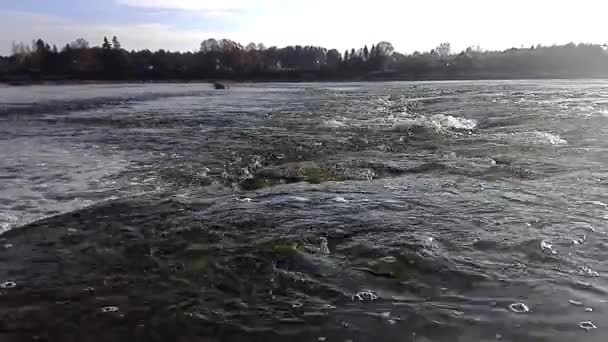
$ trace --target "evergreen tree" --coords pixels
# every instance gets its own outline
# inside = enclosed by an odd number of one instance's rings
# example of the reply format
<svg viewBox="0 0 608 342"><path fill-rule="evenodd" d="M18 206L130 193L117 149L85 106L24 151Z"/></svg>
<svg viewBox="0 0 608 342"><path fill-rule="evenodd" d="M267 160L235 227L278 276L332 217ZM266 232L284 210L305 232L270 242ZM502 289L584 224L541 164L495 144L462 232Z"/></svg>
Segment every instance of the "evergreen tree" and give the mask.
<svg viewBox="0 0 608 342"><path fill-rule="evenodd" d="M104 50L108 50L111 49L111 45L108 40L105 36L103 42L102 47Z"/></svg>
<svg viewBox="0 0 608 342"><path fill-rule="evenodd" d="M349 52L347 49L344 54L344 61L350 60L349 59Z"/></svg>
<svg viewBox="0 0 608 342"><path fill-rule="evenodd" d="M121 44L118 40L116 36L114 36L112 40L112 43L113 49L117 50L121 50Z"/></svg>
<svg viewBox="0 0 608 342"><path fill-rule="evenodd" d="M367 46L366 44L363 50L363 55L365 61L366 59L366 62L369 58L369 50Z"/></svg>
<svg viewBox="0 0 608 342"><path fill-rule="evenodd" d="M43 40L42 39L38 39L38 40L34 42L34 50L40 53L44 51L45 51L45 44Z"/></svg>

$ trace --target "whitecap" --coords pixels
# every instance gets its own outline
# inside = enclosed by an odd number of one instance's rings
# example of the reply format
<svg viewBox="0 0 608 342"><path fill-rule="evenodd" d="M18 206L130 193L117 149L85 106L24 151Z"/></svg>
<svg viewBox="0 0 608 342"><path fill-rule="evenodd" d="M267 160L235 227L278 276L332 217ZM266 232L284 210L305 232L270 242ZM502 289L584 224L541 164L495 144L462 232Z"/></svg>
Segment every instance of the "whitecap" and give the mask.
<svg viewBox="0 0 608 342"><path fill-rule="evenodd" d="M386 263L394 263L398 260L393 256L387 256L380 259L380 260Z"/></svg>
<svg viewBox="0 0 608 342"><path fill-rule="evenodd" d="M452 129L467 130L473 130L477 125L477 120L469 119L461 117L455 117L450 115L438 114L431 116L431 120L438 123L443 127Z"/></svg>
<svg viewBox="0 0 608 342"><path fill-rule="evenodd" d="M546 240L541 240L540 245L541 250L546 253L549 253L554 255L557 254L557 251L553 250L553 245L549 242Z"/></svg>
<svg viewBox="0 0 608 342"><path fill-rule="evenodd" d="M404 119L396 120L392 128L395 131L403 131L407 132L414 128L424 128L432 130L438 132L442 131L441 126L435 123L431 122L426 119L422 118L410 118Z"/></svg>
<svg viewBox="0 0 608 342"><path fill-rule="evenodd" d="M393 126L393 130L400 131L408 131L414 128L424 128L440 133L452 130L472 130L477 127L477 121L472 119L441 114L436 114L428 117L422 116L418 117L414 117L396 120Z"/></svg>
<svg viewBox="0 0 608 342"><path fill-rule="evenodd" d="M348 203L349 201L344 198L340 196L336 196L338 197L333 198L333 202L334 201L338 203Z"/></svg>
<svg viewBox="0 0 608 342"><path fill-rule="evenodd" d="M212 170L208 169L210 168L204 167L196 174L200 177L207 177L209 172ZM151 178L148 179L154 180L155 178L153 177ZM147 182L147 180L144 180L144 182Z"/></svg>
<svg viewBox="0 0 608 342"><path fill-rule="evenodd" d="M579 274L589 277L598 277L601 275L596 271L595 271L590 268L586 266L582 266L578 271Z"/></svg>
<svg viewBox="0 0 608 342"><path fill-rule="evenodd" d="M532 131L530 132L511 133L512 140L513 140L527 144L536 145L566 145L569 143L564 139L562 139L559 135L547 132L537 131Z"/></svg>
<svg viewBox="0 0 608 342"><path fill-rule="evenodd" d="M373 292L371 291L360 291L355 294L352 299L354 300L363 301L374 301L378 299L380 297Z"/></svg>
<svg viewBox="0 0 608 342"><path fill-rule="evenodd" d="M335 119L331 119L329 120L324 120L323 122L323 126L327 128L341 128L347 126L345 123Z"/></svg>
<svg viewBox="0 0 608 342"><path fill-rule="evenodd" d="M306 202L310 201L310 199L305 197L294 196L290 196L288 199L292 201L299 202Z"/></svg>
<svg viewBox="0 0 608 342"><path fill-rule="evenodd" d="M587 201L589 202L585 202L591 204L598 206L604 207L608 207L608 204L605 203L600 201Z"/></svg>
<svg viewBox="0 0 608 342"><path fill-rule="evenodd" d="M581 237L577 239L573 239L572 242L573 245L581 245L585 243L587 238L586 235L582 235Z"/></svg>

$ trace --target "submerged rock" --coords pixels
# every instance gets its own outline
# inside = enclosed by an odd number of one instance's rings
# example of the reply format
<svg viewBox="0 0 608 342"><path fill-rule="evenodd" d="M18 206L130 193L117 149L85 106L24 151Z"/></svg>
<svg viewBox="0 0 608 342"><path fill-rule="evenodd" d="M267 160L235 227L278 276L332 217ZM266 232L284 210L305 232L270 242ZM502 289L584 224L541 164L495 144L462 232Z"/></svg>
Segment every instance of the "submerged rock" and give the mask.
<svg viewBox="0 0 608 342"><path fill-rule="evenodd" d="M216 90L223 90L228 89L228 86L224 83L217 82L213 82L213 85Z"/></svg>

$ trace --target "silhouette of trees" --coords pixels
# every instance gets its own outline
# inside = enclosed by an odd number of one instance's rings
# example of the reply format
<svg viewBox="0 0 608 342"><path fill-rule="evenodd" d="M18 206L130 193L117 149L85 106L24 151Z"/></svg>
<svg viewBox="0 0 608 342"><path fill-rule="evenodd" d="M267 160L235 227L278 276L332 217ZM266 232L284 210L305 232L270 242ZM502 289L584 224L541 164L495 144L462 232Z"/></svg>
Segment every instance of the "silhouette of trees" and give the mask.
<svg viewBox="0 0 608 342"><path fill-rule="evenodd" d="M107 37L104 37L102 45L102 49L106 50L110 50L112 47L112 46L108 40Z"/></svg>
<svg viewBox="0 0 608 342"><path fill-rule="evenodd" d="M257 44L256 44L252 42L248 44L245 48L246 51L249 52L257 50L258 48Z"/></svg>
<svg viewBox="0 0 608 342"><path fill-rule="evenodd" d="M339 51L335 49L333 49L328 51L326 56L327 62L327 66L330 68L335 68L340 65L341 61L342 63L342 58Z"/></svg>
<svg viewBox="0 0 608 342"><path fill-rule="evenodd" d="M447 42L445 43L441 43L435 50L435 51L439 57L446 57L450 55L451 53L451 44Z"/></svg>
<svg viewBox="0 0 608 342"><path fill-rule="evenodd" d="M112 48L116 50L121 50L121 44L118 40L116 36L114 36L112 40Z"/></svg>
<svg viewBox="0 0 608 342"><path fill-rule="evenodd" d="M314 46L267 47L260 43L250 43L245 47L234 41L226 39L207 39L202 42L198 52L143 51L125 51L116 36L110 40L105 36L99 46L91 47L87 41L81 38L65 46L60 50L41 39L37 39L30 44L13 43L11 56L0 58L0 81L15 78L44 79L108 79L125 80L172 79L179 80L212 78L309 80L340 79L434 79L481 78L570 77L608 77L608 54L600 45L570 43L562 46L532 46L528 48L515 48L502 51L485 51L478 47L471 46L458 53L453 53L449 43L443 43L430 52L417 52L407 55L397 53L391 43L384 41L368 46L346 50L343 55L337 50Z"/></svg>
<svg viewBox="0 0 608 342"><path fill-rule="evenodd" d="M376 46L376 52L378 56L382 57L386 57L391 56L394 52L395 51L394 47L390 42L382 41L383 42L379 42Z"/></svg>
<svg viewBox="0 0 608 342"><path fill-rule="evenodd" d="M88 49L89 47L89 42L82 38L78 38L73 42L69 44L72 49L77 49L75 50L84 49Z"/></svg>

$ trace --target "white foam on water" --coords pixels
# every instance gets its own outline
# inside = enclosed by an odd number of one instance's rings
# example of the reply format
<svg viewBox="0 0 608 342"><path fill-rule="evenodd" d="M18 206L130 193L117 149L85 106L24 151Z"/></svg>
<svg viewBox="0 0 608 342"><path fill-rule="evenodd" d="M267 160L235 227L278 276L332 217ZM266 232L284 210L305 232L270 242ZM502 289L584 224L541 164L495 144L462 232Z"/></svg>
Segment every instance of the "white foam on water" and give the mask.
<svg viewBox="0 0 608 342"><path fill-rule="evenodd" d="M580 322L579 325L580 328L588 331L589 330L596 329L597 327L590 321L582 321L584 322Z"/></svg>
<svg viewBox="0 0 608 342"><path fill-rule="evenodd" d="M11 289L16 287L17 285L17 283L13 281L8 281L6 282L0 283L0 288L3 289Z"/></svg>
<svg viewBox="0 0 608 342"><path fill-rule="evenodd" d="M354 300L363 301L374 301L378 299L380 297L373 292L371 291L360 291L355 294L352 299Z"/></svg>
<svg viewBox="0 0 608 342"><path fill-rule="evenodd" d="M539 142L546 142L550 144L551 145L565 145L569 143L558 135L545 132L535 132L536 137L538 137Z"/></svg>
<svg viewBox="0 0 608 342"><path fill-rule="evenodd" d="M333 201L339 203L348 203L349 201L344 198L340 196L336 196L338 197L333 198Z"/></svg>
<svg viewBox="0 0 608 342"><path fill-rule="evenodd" d="M309 198L296 196L290 196L288 199L292 201L299 202L309 202L310 200Z"/></svg>
<svg viewBox="0 0 608 342"><path fill-rule="evenodd" d="M442 114L438 114L430 116L422 116L396 119L392 129L398 131L405 130L409 130L413 128L420 127L433 130L439 133L451 130L472 130L477 127L477 120L469 119L462 117L458 117Z"/></svg>
<svg viewBox="0 0 608 342"><path fill-rule="evenodd" d="M578 271L579 274L589 277L600 277L600 276L599 272L595 271L590 268L586 266L582 266Z"/></svg>
<svg viewBox="0 0 608 342"><path fill-rule="evenodd" d="M470 130L474 129L477 125L477 120L469 119L461 117L456 117L449 115L438 114L431 116L431 120L438 123L443 127L453 129Z"/></svg>
<svg viewBox="0 0 608 342"><path fill-rule="evenodd" d="M380 260L386 263L394 263L398 260L395 257L391 256L387 256L380 259Z"/></svg>
<svg viewBox="0 0 608 342"><path fill-rule="evenodd" d="M585 202L591 204L598 206L604 207L608 207L608 204L605 203L600 201L587 201L589 202Z"/></svg>
<svg viewBox="0 0 608 342"><path fill-rule="evenodd" d="M530 311L529 307L526 304L522 303L516 303L509 305L509 308L512 312L517 313L529 313Z"/></svg>
<svg viewBox="0 0 608 342"><path fill-rule="evenodd" d="M336 119L332 119L328 120L324 120L323 123L323 127L328 128L342 128L347 126L347 124L343 122Z"/></svg>
<svg viewBox="0 0 608 342"><path fill-rule="evenodd" d="M0 234L9 230L15 225L17 224L19 220L17 216L13 215L10 215L6 213L0 213Z"/></svg>
<svg viewBox="0 0 608 342"><path fill-rule="evenodd" d="M319 250L321 254L328 255L330 254L330 251L328 246L328 242L327 238L323 237L320 238L320 243Z"/></svg>
<svg viewBox="0 0 608 342"><path fill-rule="evenodd" d="M537 131L530 131L532 132L527 132L511 133L508 139L517 143L521 143L533 145L566 145L569 143L564 139L562 139L559 135L547 132Z"/></svg>
<svg viewBox="0 0 608 342"><path fill-rule="evenodd" d="M540 249L544 252L549 254L553 254L553 255L557 254L557 251L553 250L553 245L549 242L546 240L541 240L540 245Z"/></svg>

